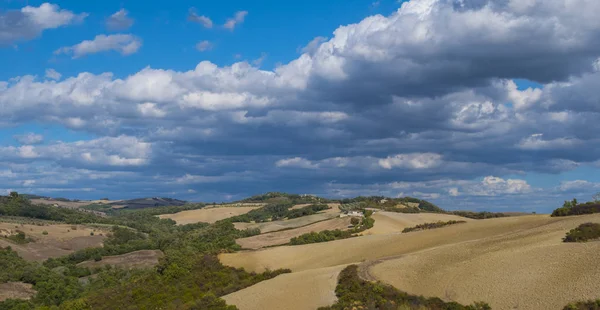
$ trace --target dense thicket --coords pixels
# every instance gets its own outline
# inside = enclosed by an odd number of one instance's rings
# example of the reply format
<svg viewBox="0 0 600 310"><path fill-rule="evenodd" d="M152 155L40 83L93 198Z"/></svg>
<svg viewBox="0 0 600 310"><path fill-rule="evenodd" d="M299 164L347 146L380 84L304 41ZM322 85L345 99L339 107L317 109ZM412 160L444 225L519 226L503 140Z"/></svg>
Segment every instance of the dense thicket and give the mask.
<svg viewBox="0 0 600 310"><path fill-rule="evenodd" d="M587 242L585 241L600 239L600 224L596 223L584 223L573 229L568 232L563 240L565 242Z"/></svg>
<svg viewBox="0 0 600 310"><path fill-rule="evenodd" d="M493 218L507 217L512 216L504 213L491 212L485 211L480 212L464 211L451 211L446 213L450 214L468 218L475 219L486 219Z"/></svg>
<svg viewBox="0 0 600 310"><path fill-rule="evenodd" d="M580 204L573 206L567 205L569 206L564 206L553 211L552 215L553 217L560 216L567 216L580 215L589 214L600 213L600 203L594 202L587 202L589 203Z"/></svg>
<svg viewBox="0 0 600 310"><path fill-rule="evenodd" d="M325 204L314 204L302 208L290 210L290 208L295 205L291 203L273 203L251 211L247 213L229 218L228 221L233 222L263 222L279 220L287 218L295 218L314 214L318 212L330 208Z"/></svg>
<svg viewBox="0 0 600 310"><path fill-rule="evenodd" d="M48 260L42 264L34 262L26 262L10 249L0 249L0 282L19 281L32 284L37 293L31 301L8 300L0 303L0 309L51 309L43 307L60 305L60 309L141 309L145 308L180 309L236 309L232 306L228 306L218 297L290 270L281 270L257 274L221 265L216 257L218 253L240 250L234 239L259 234L259 230L238 231L230 221L222 221L211 225L204 223L177 226L173 220L162 220L153 215L153 211L142 210L133 212L124 212L116 216L105 218L73 210L34 205L16 195L0 199L0 210L13 216L23 216L32 215L37 218L68 221L76 218L78 223L112 224L112 231L105 241L104 247L84 249L63 257ZM156 268L137 270L125 270L110 268L92 271L86 268L76 267L77 263L90 259L101 260L103 256L121 254L144 249L161 249L165 254ZM94 277L80 282L80 277L87 276L96 271Z"/></svg>
<svg viewBox="0 0 600 310"><path fill-rule="evenodd" d="M360 279L357 265L351 265L342 270L338 278L338 284L335 291L338 298L337 302L331 306L318 308L323 310L370 309L389 310L406 309L453 310L487 310L492 308L484 303L476 303L473 305L465 306L455 302L445 302L438 298L427 298L420 296L411 295L398 290L391 286L378 282L371 282Z"/></svg>
<svg viewBox="0 0 600 310"><path fill-rule="evenodd" d="M405 233L417 231L424 230L439 228L450 225L458 224L462 223L466 223L466 221L462 221L450 220L450 221L443 222L445 221L441 221L430 223L425 223L416 225L416 226L404 228L402 232Z"/></svg>
<svg viewBox="0 0 600 310"><path fill-rule="evenodd" d="M291 239L289 245L300 245L304 244L325 242L342 239L350 238L356 236L360 232L373 227L375 220L370 216L374 213L369 210L365 210L364 215L366 216L360 220L352 229L343 231L339 229L333 230L327 230L319 232L313 232L307 233ZM359 218L352 218L355 219Z"/></svg>

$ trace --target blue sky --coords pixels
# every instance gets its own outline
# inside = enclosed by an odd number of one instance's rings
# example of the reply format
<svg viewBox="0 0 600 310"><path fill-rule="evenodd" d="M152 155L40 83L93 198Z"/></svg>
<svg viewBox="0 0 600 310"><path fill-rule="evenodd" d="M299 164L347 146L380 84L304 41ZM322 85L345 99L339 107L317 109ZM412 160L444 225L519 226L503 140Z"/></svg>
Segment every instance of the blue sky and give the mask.
<svg viewBox="0 0 600 310"><path fill-rule="evenodd" d="M320 1L289 2L279 1L175 1L167 7L160 1L3 1L0 12L0 190L77 198L164 196L201 201L227 201L266 191L284 191L342 197L361 195L418 196L452 209L548 211L572 197L587 201L600 187L600 154L598 128L600 69L600 23L590 12L598 11L600 5L582 0L565 9L565 0L529 1L502 0Z"/></svg>

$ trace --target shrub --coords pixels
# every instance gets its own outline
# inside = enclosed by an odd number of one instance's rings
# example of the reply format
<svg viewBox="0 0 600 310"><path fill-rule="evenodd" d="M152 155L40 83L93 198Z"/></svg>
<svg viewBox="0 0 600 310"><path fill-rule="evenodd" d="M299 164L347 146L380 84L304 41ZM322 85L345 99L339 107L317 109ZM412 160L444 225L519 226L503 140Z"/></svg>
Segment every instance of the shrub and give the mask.
<svg viewBox="0 0 600 310"><path fill-rule="evenodd" d="M582 302L572 303L564 307L563 310L600 310L600 299L596 300L592 300L584 302Z"/></svg>
<svg viewBox="0 0 600 310"><path fill-rule="evenodd" d="M401 232L406 233L416 231L431 229L440 228L446 226L455 224L466 223L466 221L460 221L453 220L445 222L441 221L440 221L433 223L426 223L417 225L413 227L408 227L406 228Z"/></svg>
<svg viewBox="0 0 600 310"><path fill-rule="evenodd" d="M599 239L600 237L600 224L596 223L584 223L576 228L569 231L566 236L563 240L565 242L585 242L590 240Z"/></svg>
<svg viewBox="0 0 600 310"><path fill-rule="evenodd" d="M48 235L48 232L47 231L43 231L42 234L44 235Z"/></svg>
<svg viewBox="0 0 600 310"><path fill-rule="evenodd" d="M567 216L580 215L589 214L600 213L600 203L592 202L587 203L578 205L570 207L562 207L554 210L551 216L555 217L558 216Z"/></svg>

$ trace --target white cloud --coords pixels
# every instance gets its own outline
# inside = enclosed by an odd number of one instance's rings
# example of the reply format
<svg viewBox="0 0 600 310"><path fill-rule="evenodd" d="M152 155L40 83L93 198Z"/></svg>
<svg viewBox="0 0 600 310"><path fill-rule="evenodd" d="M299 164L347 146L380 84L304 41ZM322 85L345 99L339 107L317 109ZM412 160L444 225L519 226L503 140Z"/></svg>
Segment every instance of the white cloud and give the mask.
<svg viewBox="0 0 600 310"><path fill-rule="evenodd" d="M128 34L115 34L113 35L98 35L92 40L86 40L69 47L63 47L55 51L55 54L71 54L73 58L78 58L86 55L109 51L113 50L125 56L135 53L138 51L142 44L141 38Z"/></svg>
<svg viewBox="0 0 600 310"><path fill-rule="evenodd" d="M523 149L530 150L555 149L561 149L572 148L582 144L582 141L577 139L563 138L559 138L548 140L543 140L543 134L539 133L538 134L534 134L520 141L518 147Z"/></svg>
<svg viewBox="0 0 600 310"><path fill-rule="evenodd" d="M61 74L54 69L50 68L45 70L45 77L49 79L56 80L61 80L59 79L63 76Z"/></svg>
<svg viewBox="0 0 600 310"><path fill-rule="evenodd" d="M312 55L316 52L318 48L322 43L327 41L328 38L320 36L316 37L312 40L305 46L299 49L300 52L305 53Z"/></svg>
<svg viewBox="0 0 600 310"><path fill-rule="evenodd" d="M84 20L89 15L86 13L76 14L71 11L62 9L58 5L47 3L43 3L39 7L29 6L24 7L20 10L7 11L0 13L0 43L11 43L20 40L24 40L31 39L40 35L44 30L57 28L68 25L78 23Z"/></svg>
<svg viewBox="0 0 600 310"><path fill-rule="evenodd" d="M187 19L189 21L198 23L202 25L206 28L211 28L213 27L213 23L211 19L209 17L197 14L195 9L191 8L189 11Z"/></svg>
<svg viewBox="0 0 600 310"><path fill-rule="evenodd" d="M129 11L122 9L115 13L110 16L106 21L106 26L108 30L115 31L127 30L134 24L134 20L128 16Z"/></svg>
<svg viewBox="0 0 600 310"><path fill-rule="evenodd" d="M150 117L159 118L165 117L167 113L159 108L157 106L155 103L145 102L147 103L139 104L137 105L138 110L142 116Z"/></svg>
<svg viewBox="0 0 600 310"><path fill-rule="evenodd" d="M229 18L224 25L224 28L228 29L233 31L237 25L243 23L248 13L247 11L240 11L236 12L233 18Z"/></svg>
<svg viewBox="0 0 600 310"><path fill-rule="evenodd" d="M41 143L44 139L43 135L32 133L26 133L28 134L19 135L15 135L14 137L19 143L28 145Z"/></svg>
<svg viewBox="0 0 600 310"><path fill-rule="evenodd" d="M442 163L442 156L438 154L430 153L412 153L410 154L400 154L382 159L379 160L379 164L382 168L387 169L397 168L420 169L429 169L438 166Z"/></svg>
<svg viewBox="0 0 600 310"><path fill-rule="evenodd" d="M275 167L289 167L294 168L311 169L315 169L319 166L315 164L311 162L311 161L301 157L293 157L295 158L290 158L278 160L275 165L277 166Z"/></svg>
<svg viewBox="0 0 600 310"><path fill-rule="evenodd" d="M205 40L196 44L196 46L195 46L197 50L202 52L205 51L211 50L213 48L213 44L209 41Z"/></svg>

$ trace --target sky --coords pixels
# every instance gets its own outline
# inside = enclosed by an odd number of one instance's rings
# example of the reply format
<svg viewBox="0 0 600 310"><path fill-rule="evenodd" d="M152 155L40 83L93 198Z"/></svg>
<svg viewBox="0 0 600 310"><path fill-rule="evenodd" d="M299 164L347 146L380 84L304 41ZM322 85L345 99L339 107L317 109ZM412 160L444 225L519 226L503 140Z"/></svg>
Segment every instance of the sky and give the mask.
<svg viewBox="0 0 600 310"><path fill-rule="evenodd" d="M174 1L167 7L160 1L68 1L0 0L0 193L17 192L82 199L122 199L152 196L170 197L194 201L230 201L265 192L280 191L340 198L362 195L411 196L430 200L443 208L500 211L548 212L574 197L587 202L600 188L600 92L600 31L600 2L593 0L456 0L365 1L353 0L307 1Z"/></svg>

